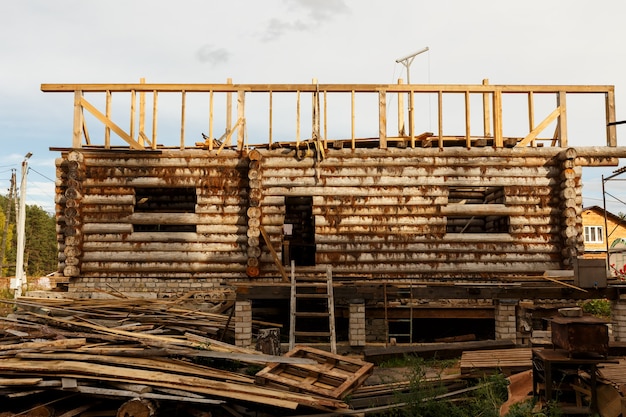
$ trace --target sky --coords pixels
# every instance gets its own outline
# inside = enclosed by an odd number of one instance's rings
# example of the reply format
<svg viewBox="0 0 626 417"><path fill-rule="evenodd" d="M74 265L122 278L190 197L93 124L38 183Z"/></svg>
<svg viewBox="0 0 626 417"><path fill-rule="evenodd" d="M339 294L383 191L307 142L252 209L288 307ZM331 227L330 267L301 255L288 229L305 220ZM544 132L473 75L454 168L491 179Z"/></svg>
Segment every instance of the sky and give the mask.
<svg viewBox="0 0 626 417"><path fill-rule="evenodd" d="M530 0L519 2L500 0L447 0L433 1L397 0L234 0L229 2L208 0L181 0L177 2L158 0L7 0L0 3L0 191L7 195L13 168L20 183L22 161L29 151L34 155L28 160L27 202L54 212L54 160L61 155L49 148L72 146L72 93L42 93L39 87L44 83L136 83L143 77L150 83L224 83L229 77L236 83L309 83L314 77L321 83L358 83L389 84L406 77L406 69L395 60L428 46L429 51L416 57L409 70L412 84L480 84L484 78L493 84L615 85L616 120L626 120L626 24L626 3L622 0L587 1L575 0ZM584 169L583 206L603 205L602 176L609 176L617 167ZM626 212L626 185L618 178L606 184L607 209L615 213ZM605 138L570 133L572 146L603 146ZM618 145L626 146L626 124L618 128Z"/></svg>

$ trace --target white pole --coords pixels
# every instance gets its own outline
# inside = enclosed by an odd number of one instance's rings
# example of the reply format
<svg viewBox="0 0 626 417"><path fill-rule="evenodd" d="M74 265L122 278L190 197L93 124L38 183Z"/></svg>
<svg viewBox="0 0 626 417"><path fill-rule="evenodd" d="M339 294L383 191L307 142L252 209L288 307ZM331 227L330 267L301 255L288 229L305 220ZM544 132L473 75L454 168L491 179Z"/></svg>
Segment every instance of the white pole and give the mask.
<svg viewBox="0 0 626 417"><path fill-rule="evenodd" d="M407 84L411 84L410 79L410 66L413 61L417 55L421 54L428 51L430 47L424 47L418 51L396 60L396 63L400 63L404 66L405 66L407 74Z"/></svg>
<svg viewBox="0 0 626 417"><path fill-rule="evenodd" d="M30 152L25 155L22 165L20 192L19 209L17 219L18 223L17 232L17 247L16 266L15 289L15 293L14 297L17 298L21 296L23 288L26 283L26 274L24 268L25 235L26 201L26 186L27 182L28 160L32 155Z"/></svg>

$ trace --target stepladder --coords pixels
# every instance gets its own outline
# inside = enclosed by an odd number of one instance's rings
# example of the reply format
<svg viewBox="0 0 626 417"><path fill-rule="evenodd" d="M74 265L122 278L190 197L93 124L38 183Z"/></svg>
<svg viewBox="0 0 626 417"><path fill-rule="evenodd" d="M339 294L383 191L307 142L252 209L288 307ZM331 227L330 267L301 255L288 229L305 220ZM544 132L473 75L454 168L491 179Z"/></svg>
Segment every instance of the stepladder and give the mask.
<svg viewBox="0 0 626 417"><path fill-rule="evenodd" d="M294 349L297 344L328 344L332 353L337 353L333 286L332 269L328 266L325 274L297 276L295 262L291 262L291 289L290 312L290 329L289 340L290 350Z"/></svg>

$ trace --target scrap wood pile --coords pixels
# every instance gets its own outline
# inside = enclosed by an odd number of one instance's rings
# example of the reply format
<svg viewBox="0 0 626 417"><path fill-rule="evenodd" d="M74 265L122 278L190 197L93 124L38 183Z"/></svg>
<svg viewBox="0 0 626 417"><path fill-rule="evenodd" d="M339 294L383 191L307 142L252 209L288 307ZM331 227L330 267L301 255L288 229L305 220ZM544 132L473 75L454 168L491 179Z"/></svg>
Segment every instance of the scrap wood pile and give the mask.
<svg viewBox="0 0 626 417"><path fill-rule="evenodd" d="M0 400L7 415L40 416L75 416L106 415L136 417L165 415L208 416L218 407L221 415L240 415L265 413L281 415L346 411L348 405L342 400L364 380L371 370L372 364L302 347L291 355L275 356L237 347L220 339L229 329L231 320L225 315L182 308L174 301L131 299L85 300L63 299L37 299L24 297L14 303L14 312L0 319ZM264 371L263 378L254 378L256 371Z"/></svg>

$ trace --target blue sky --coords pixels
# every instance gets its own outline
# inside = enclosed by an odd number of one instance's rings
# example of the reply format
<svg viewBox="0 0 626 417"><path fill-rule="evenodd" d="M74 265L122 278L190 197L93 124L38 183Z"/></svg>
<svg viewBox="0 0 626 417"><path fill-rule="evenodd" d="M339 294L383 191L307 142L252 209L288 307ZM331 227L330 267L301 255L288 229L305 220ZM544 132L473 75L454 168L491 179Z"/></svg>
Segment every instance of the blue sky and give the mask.
<svg viewBox="0 0 626 417"><path fill-rule="evenodd" d="M415 59L411 67L412 83L477 84L487 77L491 84L574 84L615 85L617 120L626 120L626 24L626 3L619 0L592 2L576 0L480 1L450 0L446 1L296 0L237 1L183 0L175 3L162 0L54 0L9 0L0 4L0 144L0 191L7 193L12 168L19 172L25 153L32 152L26 199L52 212L54 205L54 159L60 156L49 147L71 147L72 121L72 94L41 93L41 83L132 83L144 76L149 83L221 83L231 77L235 83L309 83L314 77L321 83L393 83L407 74L396 59L428 45L429 51ZM609 176L617 167L585 169L584 205L602 205L601 175ZM574 147L603 144L605 139L570 133ZM606 184L612 195L626 202L624 181ZM609 196L607 208L614 212L626 212L626 205ZM626 144L626 125L618 126L618 144Z"/></svg>

